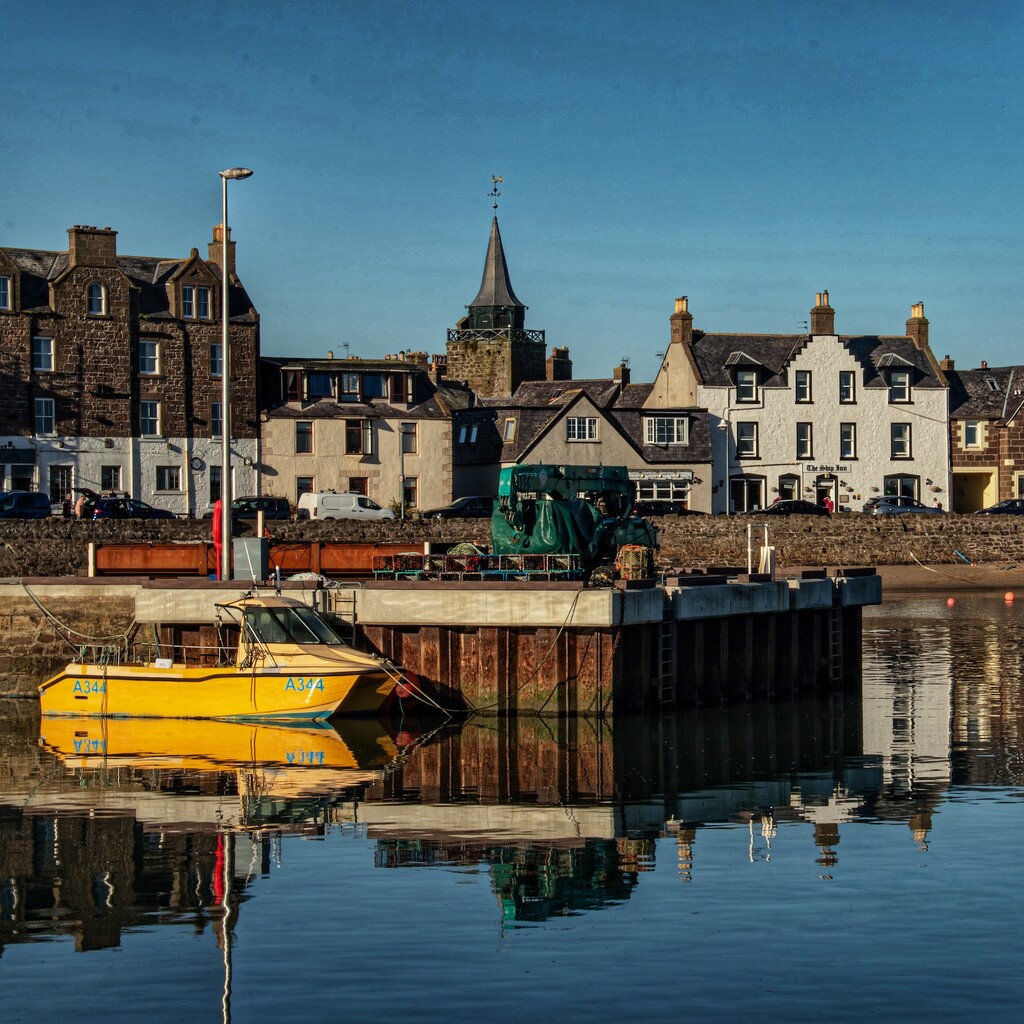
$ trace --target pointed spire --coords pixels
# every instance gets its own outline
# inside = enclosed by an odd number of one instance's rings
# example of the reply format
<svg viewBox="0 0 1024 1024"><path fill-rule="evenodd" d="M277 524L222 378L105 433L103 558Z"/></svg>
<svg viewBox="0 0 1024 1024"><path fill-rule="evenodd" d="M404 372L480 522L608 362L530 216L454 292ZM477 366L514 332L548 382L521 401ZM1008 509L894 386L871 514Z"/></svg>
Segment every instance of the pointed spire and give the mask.
<svg viewBox="0 0 1024 1024"><path fill-rule="evenodd" d="M481 285L478 294L469 306L470 316L476 326L485 327L509 326L522 329L525 307L516 296L511 285L496 215L493 219Z"/></svg>

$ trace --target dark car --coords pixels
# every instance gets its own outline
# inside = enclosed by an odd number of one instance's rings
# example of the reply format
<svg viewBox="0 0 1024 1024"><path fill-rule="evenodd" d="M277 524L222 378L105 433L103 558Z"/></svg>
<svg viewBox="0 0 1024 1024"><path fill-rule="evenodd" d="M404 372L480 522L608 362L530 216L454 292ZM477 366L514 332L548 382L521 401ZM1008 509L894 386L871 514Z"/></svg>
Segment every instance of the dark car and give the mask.
<svg viewBox="0 0 1024 1024"><path fill-rule="evenodd" d="M1024 499L1006 499L991 506L979 510L974 514L1024 515Z"/></svg>
<svg viewBox="0 0 1024 1024"><path fill-rule="evenodd" d="M100 497L91 503L91 518L95 520L126 519L174 519L175 515L170 511L152 506L143 501L126 497ZM83 518L88 518L88 513L83 509ZM88 502L85 509L90 507Z"/></svg>
<svg viewBox="0 0 1024 1024"><path fill-rule="evenodd" d="M493 496L467 496L456 499L447 506L420 511L420 517L438 519L491 517L495 500Z"/></svg>
<svg viewBox="0 0 1024 1024"><path fill-rule="evenodd" d="M259 512L263 513L265 520L290 520L292 515L288 498L273 496L241 496L234 499L231 504L232 519L245 521L256 519Z"/></svg>
<svg viewBox="0 0 1024 1024"><path fill-rule="evenodd" d="M774 502L764 508L747 512L746 515L775 515L780 516L803 515L828 516L831 514L825 507L803 499L787 499Z"/></svg>
<svg viewBox="0 0 1024 1024"><path fill-rule="evenodd" d="M12 518L33 519L48 518L51 514L51 503L49 497L41 492L18 491L0 492L0 518Z"/></svg>
<svg viewBox="0 0 1024 1024"><path fill-rule="evenodd" d="M687 508L679 502L663 499L651 499L634 502L633 514L637 516L666 515L686 516L691 515L703 515L704 513Z"/></svg>
<svg viewBox="0 0 1024 1024"><path fill-rule="evenodd" d="M912 513L917 514L943 514L944 510L940 507L934 506L927 506L915 498L907 496L891 496L877 496L869 499L863 506L863 512L875 515L895 515Z"/></svg>

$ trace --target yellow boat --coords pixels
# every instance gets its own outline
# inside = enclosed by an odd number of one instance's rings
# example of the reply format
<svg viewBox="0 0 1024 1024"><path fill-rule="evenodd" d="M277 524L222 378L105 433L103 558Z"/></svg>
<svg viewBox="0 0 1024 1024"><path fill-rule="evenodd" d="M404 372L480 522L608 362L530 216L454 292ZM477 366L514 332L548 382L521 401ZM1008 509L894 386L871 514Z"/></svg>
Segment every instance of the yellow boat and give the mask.
<svg viewBox="0 0 1024 1024"><path fill-rule="evenodd" d="M74 661L38 687L43 716L215 719L266 721L320 721L335 715L365 715L379 712L402 675L384 659L352 649L324 618L300 601L280 596L248 597L220 606L236 619L237 646L191 647L155 644L140 656L100 661Z"/></svg>

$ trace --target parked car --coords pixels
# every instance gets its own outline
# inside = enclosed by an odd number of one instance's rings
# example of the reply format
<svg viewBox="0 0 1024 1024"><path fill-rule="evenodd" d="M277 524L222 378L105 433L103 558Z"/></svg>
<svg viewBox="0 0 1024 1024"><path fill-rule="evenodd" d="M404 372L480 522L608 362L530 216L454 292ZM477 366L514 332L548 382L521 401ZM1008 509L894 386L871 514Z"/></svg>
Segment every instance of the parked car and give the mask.
<svg viewBox="0 0 1024 1024"><path fill-rule="evenodd" d="M291 508L287 498L274 496L241 496L235 498L230 505L233 519L242 521L255 520L261 510L265 520L287 520L291 518Z"/></svg>
<svg viewBox="0 0 1024 1024"><path fill-rule="evenodd" d="M974 514L1024 515L1024 499L1006 499L991 506L979 510Z"/></svg>
<svg viewBox="0 0 1024 1024"><path fill-rule="evenodd" d="M633 507L633 514L637 516L668 515L686 516L691 515L703 515L703 512L686 508L682 503L665 499L636 500Z"/></svg>
<svg viewBox="0 0 1024 1024"><path fill-rule="evenodd" d="M91 504L92 509L91 518L95 520L124 519L176 519L174 513L164 509L152 506L143 501L126 497L101 497Z"/></svg>
<svg viewBox="0 0 1024 1024"><path fill-rule="evenodd" d="M944 514L944 510L939 507L925 505L917 499L907 496L878 496L870 499L863 505L863 512L875 515L916 514Z"/></svg>
<svg viewBox="0 0 1024 1024"><path fill-rule="evenodd" d="M766 507L745 513L749 515L769 515L780 516L803 515L828 516L831 514L825 507L803 499L786 499L774 502Z"/></svg>
<svg viewBox="0 0 1024 1024"><path fill-rule="evenodd" d="M467 496L456 499L447 506L424 510L419 513L420 518L444 519L459 518L472 518L491 517L495 500L494 496Z"/></svg>
<svg viewBox="0 0 1024 1024"><path fill-rule="evenodd" d="M48 495L41 492L17 491L0 492L0 518L16 518L33 519L48 518L51 514L51 503Z"/></svg>
<svg viewBox="0 0 1024 1024"><path fill-rule="evenodd" d="M299 499L298 513L313 520L333 520L346 519L369 520L392 520L397 518L393 510L384 508L376 502L364 495L353 493L322 492L302 494Z"/></svg>

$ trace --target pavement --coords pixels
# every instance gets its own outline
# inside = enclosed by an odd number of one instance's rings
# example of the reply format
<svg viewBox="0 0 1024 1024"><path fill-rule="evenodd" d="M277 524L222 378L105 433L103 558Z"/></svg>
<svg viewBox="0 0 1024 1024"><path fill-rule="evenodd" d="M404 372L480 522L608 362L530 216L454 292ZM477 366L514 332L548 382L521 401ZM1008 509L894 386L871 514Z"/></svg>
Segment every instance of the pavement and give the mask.
<svg viewBox="0 0 1024 1024"><path fill-rule="evenodd" d="M941 592L950 596L973 592L1013 593L1024 600L1024 565L1015 562L973 565L961 564L880 566L876 570L882 578L883 596Z"/></svg>

